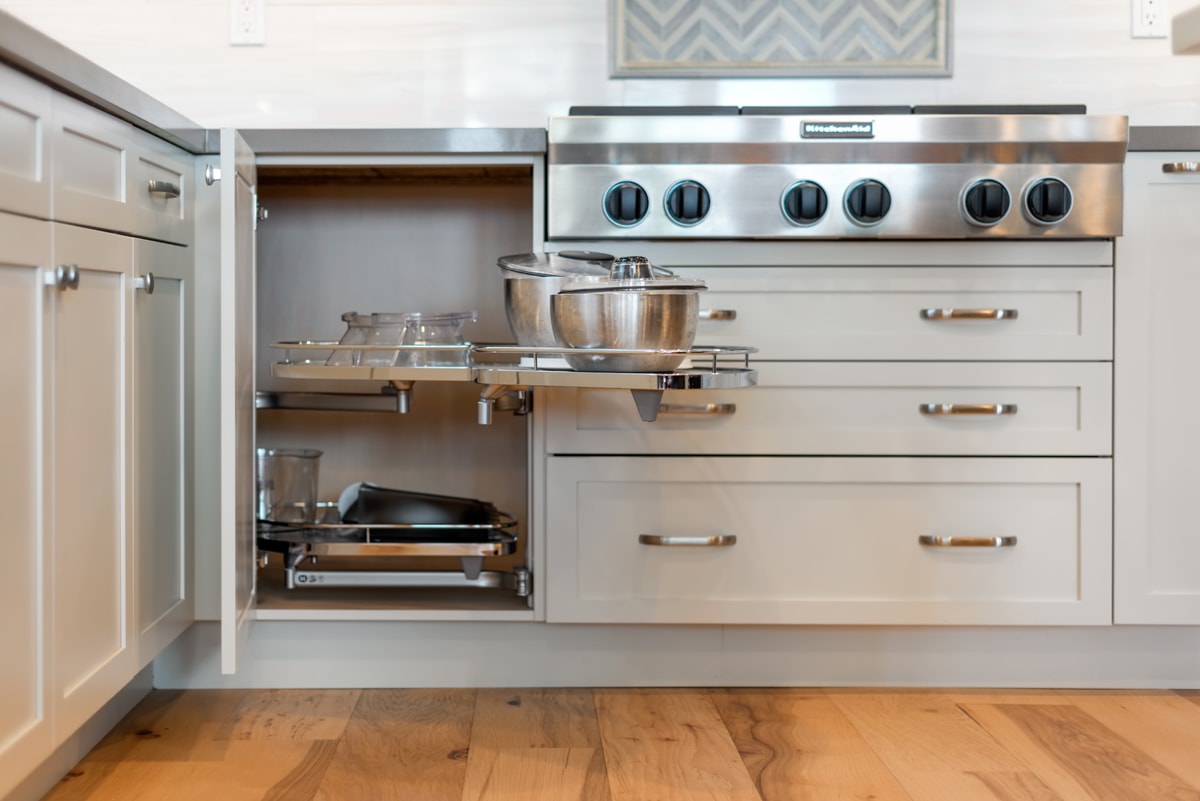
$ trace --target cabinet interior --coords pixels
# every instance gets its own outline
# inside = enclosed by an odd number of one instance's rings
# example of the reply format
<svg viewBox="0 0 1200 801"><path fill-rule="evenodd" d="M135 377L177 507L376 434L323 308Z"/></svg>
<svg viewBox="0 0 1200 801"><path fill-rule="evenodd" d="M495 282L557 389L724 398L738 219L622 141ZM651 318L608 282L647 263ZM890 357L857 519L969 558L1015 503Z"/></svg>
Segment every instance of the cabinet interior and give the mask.
<svg viewBox="0 0 1200 801"><path fill-rule="evenodd" d="M258 391L379 392L383 382L315 382L272 378L269 365L285 356L270 343L292 340L338 340L345 331L342 313L476 311L478 320L465 326L464 337L471 342L512 342L504 311L503 284L496 266L497 257L532 249L534 180L530 165L390 165L352 164L344 166L259 166L259 203L268 211L257 230L257 320L256 379ZM414 384L409 413L260 409L257 414L257 446L320 449L319 496L331 502L352 482L367 481L389 487L486 500L517 519L518 549L513 555L486 558L483 569L509 571L528 562L527 417L498 412L490 426L478 425L476 404L481 388L474 383L427 381ZM269 566L259 571L259 617L309 611L395 610L400 617L444 610L529 613L530 601L506 589L284 587L280 554L271 554ZM384 569L457 570L460 562L454 557L389 558L369 564L365 558L320 558L320 569Z"/></svg>

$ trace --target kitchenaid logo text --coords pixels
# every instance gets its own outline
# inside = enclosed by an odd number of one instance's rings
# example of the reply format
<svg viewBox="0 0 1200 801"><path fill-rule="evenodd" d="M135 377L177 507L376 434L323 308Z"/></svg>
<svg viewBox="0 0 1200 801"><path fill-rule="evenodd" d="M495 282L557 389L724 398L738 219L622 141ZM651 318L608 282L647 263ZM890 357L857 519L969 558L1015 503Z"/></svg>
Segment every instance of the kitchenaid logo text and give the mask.
<svg viewBox="0 0 1200 801"><path fill-rule="evenodd" d="M802 125L802 138L874 138L873 122L812 122L804 121Z"/></svg>

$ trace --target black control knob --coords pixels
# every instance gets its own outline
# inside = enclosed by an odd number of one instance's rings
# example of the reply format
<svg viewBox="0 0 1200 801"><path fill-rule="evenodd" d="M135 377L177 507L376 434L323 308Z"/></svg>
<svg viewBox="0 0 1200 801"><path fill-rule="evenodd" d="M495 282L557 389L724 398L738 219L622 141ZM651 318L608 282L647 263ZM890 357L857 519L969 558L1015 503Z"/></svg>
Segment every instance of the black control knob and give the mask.
<svg viewBox="0 0 1200 801"><path fill-rule="evenodd" d="M674 185L669 191L666 197L666 210L669 217L674 221L682 225L694 225L702 220L708 214L710 207L710 195L704 186L694 181L684 181Z"/></svg>
<svg viewBox="0 0 1200 801"><path fill-rule="evenodd" d="M965 213L970 221L982 225L993 225L1005 217L1010 209L1011 203L1010 193L1002 183L991 179L985 179L975 183L968 188L963 199Z"/></svg>
<svg viewBox="0 0 1200 801"><path fill-rule="evenodd" d="M604 199L604 211L609 220L619 226L631 226L640 222L647 215L649 208L649 197L643 188L634 182L621 182L611 187L607 192Z"/></svg>
<svg viewBox="0 0 1200 801"><path fill-rule="evenodd" d="M889 190L881 183L875 180L862 180L852 186L847 192L845 204L847 214L857 223L867 225L876 224L886 216L890 209L891 199Z"/></svg>
<svg viewBox="0 0 1200 801"><path fill-rule="evenodd" d="M783 213L791 222L801 225L810 225L815 223L824 216L828 206L828 199L827 194L821 186L811 181L800 181L795 184L784 194L782 202Z"/></svg>
<svg viewBox="0 0 1200 801"><path fill-rule="evenodd" d="M1025 203L1028 214L1035 221L1047 224L1057 223L1064 219L1071 210L1072 202L1071 192L1063 181L1053 178L1044 178L1033 183L1026 192Z"/></svg>

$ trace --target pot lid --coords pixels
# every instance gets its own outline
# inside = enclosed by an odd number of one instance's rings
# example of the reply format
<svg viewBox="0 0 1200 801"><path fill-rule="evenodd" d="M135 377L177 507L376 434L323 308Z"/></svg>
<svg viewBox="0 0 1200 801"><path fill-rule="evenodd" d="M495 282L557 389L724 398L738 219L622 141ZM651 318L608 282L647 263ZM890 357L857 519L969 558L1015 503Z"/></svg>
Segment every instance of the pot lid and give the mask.
<svg viewBox="0 0 1200 801"><path fill-rule="evenodd" d="M608 277L614 257L608 254L588 251L563 251L555 253L533 253L505 256L498 259L497 264L503 269L527 275L547 277L583 277L587 276Z"/></svg>
<svg viewBox="0 0 1200 801"><path fill-rule="evenodd" d="M560 291L564 293L614 291L702 291L707 287L702 280L678 276L654 265L646 257L636 256L624 256L615 259L611 262L607 276L599 279L591 277L566 284Z"/></svg>

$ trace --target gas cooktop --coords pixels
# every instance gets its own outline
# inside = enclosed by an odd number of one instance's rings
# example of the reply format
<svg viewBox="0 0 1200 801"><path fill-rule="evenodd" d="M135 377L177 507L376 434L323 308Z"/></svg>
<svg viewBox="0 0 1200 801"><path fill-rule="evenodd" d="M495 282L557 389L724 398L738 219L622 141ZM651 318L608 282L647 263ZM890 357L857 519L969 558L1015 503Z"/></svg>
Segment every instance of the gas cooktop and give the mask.
<svg viewBox="0 0 1200 801"><path fill-rule="evenodd" d="M1126 117L1089 115L1081 104L1054 106L694 107L573 107L570 115L550 120L548 167L548 235L551 240L814 238L1099 238L1121 233L1122 170L1129 130Z"/></svg>

